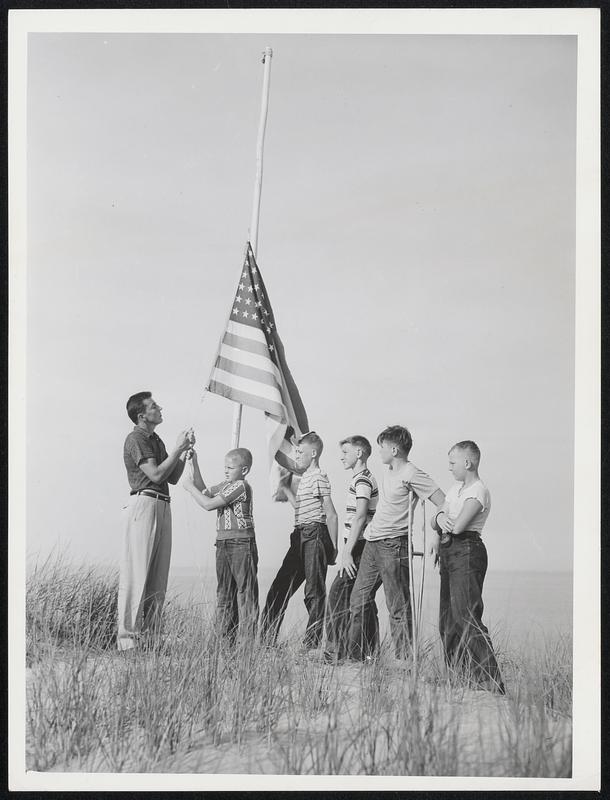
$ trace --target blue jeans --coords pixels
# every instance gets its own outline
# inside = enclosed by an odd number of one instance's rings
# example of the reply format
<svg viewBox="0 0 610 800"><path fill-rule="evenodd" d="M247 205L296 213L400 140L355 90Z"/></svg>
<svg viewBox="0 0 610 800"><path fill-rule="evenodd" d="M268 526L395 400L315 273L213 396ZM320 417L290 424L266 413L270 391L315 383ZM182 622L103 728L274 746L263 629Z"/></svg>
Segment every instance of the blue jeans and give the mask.
<svg viewBox="0 0 610 800"><path fill-rule="evenodd" d="M453 669L460 670L473 684L504 694L504 688L488 630L482 621L483 606L482 589L488 563L486 548L480 537L462 533L460 536L452 536L447 545L440 545L440 573L441 583L440 596L439 627L446 663Z"/></svg>
<svg viewBox="0 0 610 800"><path fill-rule="evenodd" d="M332 557L334 550L326 525L320 521L295 527L290 537L290 547L268 593L261 621L262 634L268 643L275 645L289 599L305 581L304 601L308 612L308 622L303 645L308 648L314 648L319 645L322 637L326 596L326 577L328 564Z"/></svg>
<svg viewBox="0 0 610 800"><path fill-rule="evenodd" d="M350 624L350 601L356 577L350 578L344 571L342 575L337 574L329 591L328 598L326 623L327 637L327 652L339 659L345 659L348 654L348 640ZM378 647L379 634L377 608L374 599L365 612L363 636L363 649L366 655L372 655ZM351 554L358 571L366 540L358 540L354 546Z"/></svg>
<svg viewBox="0 0 610 800"><path fill-rule="evenodd" d="M351 617L348 647L350 659L363 660L366 655L365 621L370 613L377 590L383 584L386 601L390 619L390 628L397 658L406 658L411 650L412 622L412 613L409 592L408 536L366 541L362 555L355 583L352 590L350 602L350 611Z"/></svg>
<svg viewBox="0 0 610 800"><path fill-rule="evenodd" d="M238 632L242 635L251 636L255 634L258 615L258 583L257 576L258 554L255 538L235 538L216 541L217 605L217 623L220 633L234 644Z"/></svg>

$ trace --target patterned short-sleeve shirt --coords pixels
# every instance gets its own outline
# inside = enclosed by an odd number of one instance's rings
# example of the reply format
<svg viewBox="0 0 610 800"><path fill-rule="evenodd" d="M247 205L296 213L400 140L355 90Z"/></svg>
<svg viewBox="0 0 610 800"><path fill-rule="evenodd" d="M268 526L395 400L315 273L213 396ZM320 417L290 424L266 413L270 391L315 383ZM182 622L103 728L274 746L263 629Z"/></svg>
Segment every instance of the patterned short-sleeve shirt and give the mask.
<svg viewBox="0 0 610 800"><path fill-rule="evenodd" d="M301 477L296 495L295 524L300 525L312 522L326 522L326 515L323 509L323 498L331 495L331 486L327 475L319 469L307 470Z"/></svg>
<svg viewBox="0 0 610 800"><path fill-rule="evenodd" d="M209 488L209 494L214 497L221 496L226 504L217 509L217 518L216 527L218 540L233 538L250 538L254 536L253 506L253 499L252 488L246 480L239 480L234 482L226 481Z"/></svg>

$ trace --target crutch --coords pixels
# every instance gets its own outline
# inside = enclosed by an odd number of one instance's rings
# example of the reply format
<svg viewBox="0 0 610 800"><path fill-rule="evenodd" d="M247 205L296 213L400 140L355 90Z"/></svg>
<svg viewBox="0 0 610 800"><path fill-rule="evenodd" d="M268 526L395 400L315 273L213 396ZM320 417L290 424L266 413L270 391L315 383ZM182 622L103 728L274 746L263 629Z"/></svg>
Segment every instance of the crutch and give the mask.
<svg viewBox="0 0 610 800"><path fill-rule="evenodd" d="M422 617L426 551L425 505L422 504L423 514L423 551L415 551L413 545L413 490L410 488L408 500L409 504L408 511L408 556L409 578L409 587L412 622L412 645L414 670L417 670L420 632ZM422 561L422 568L416 605L416 595L414 581L414 557L420 557Z"/></svg>

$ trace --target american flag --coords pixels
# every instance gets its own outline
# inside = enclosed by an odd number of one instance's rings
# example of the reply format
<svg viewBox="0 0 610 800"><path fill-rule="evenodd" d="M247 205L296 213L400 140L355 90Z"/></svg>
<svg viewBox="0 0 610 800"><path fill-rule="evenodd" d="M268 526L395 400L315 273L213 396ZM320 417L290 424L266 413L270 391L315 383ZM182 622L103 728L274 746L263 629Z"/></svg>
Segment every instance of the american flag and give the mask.
<svg viewBox="0 0 610 800"><path fill-rule="evenodd" d="M223 334L206 389L243 405L260 409L265 412L271 472L272 492L276 499L283 499L277 492L280 479L287 476L287 469L295 471L293 456L293 440L308 431L307 416L297 388L286 362L283 346L277 331L275 320L267 292L250 244L248 241L244 264L225 330Z"/></svg>

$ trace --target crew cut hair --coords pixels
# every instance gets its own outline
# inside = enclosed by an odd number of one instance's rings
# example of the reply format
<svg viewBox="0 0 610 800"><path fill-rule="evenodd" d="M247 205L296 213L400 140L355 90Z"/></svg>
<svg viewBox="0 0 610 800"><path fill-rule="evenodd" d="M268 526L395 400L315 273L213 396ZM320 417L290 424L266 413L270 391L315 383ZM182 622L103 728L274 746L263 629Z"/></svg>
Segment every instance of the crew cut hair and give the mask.
<svg viewBox="0 0 610 800"><path fill-rule="evenodd" d="M127 413L129 417L134 424L138 424L138 416L140 413L144 413L146 407L144 401L152 397L152 393L149 391L141 391L129 397L126 406Z"/></svg>
<svg viewBox="0 0 610 800"><path fill-rule="evenodd" d="M237 448L229 450L225 457L234 457L239 459L242 465L247 467L249 469L252 467L253 459L251 451L245 448Z"/></svg>
<svg viewBox="0 0 610 800"><path fill-rule="evenodd" d="M406 459L408 456L412 447L412 437L408 429L399 425L387 426L377 437L377 443L381 445L384 441L388 441L397 447L401 456Z"/></svg>
<svg viewBox="0 0 610 800"><path fill-rule="evenodd" d="M450 449L449 454L454 450L460 450L467 453L474 464L477 468L481 457L481 451L477 444L471 440L465 440L457 443Z"/></svg>
<svg viewBox="0 0 610 800"><path fill-rule="evenodd" d="M312 446L316 451L318 459L321 455L323 450L323 442L320 436L316 432L312 431L305 434L298 439L298 444L306 443Z"/></svg>
<svg viewBox="0 0 610 800"><path fill-rule="evenodd" d="M372 450L370 443L366 437L359 435L353 435L340 440L339 445L349 444L354 447L359 448L363 451L363 455L365 460L370 457Z"/></svg>

